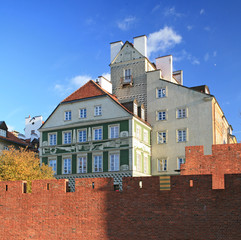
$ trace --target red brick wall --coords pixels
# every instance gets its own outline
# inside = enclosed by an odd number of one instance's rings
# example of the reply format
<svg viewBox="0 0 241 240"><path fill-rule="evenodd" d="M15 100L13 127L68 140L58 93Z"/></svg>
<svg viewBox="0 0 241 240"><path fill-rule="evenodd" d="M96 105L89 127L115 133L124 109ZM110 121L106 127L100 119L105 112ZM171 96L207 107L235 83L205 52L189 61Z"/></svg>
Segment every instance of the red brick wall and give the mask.
<svg viewBox="0 0 241 240"><path fill-rule="evenodd" d="M114 239L118 240L175 239L228 239L232 240L241 239L241 230L240 226L241 218L241 174L225 176L225 189L217 190L212 190L212 180L211 175L195 176L171 176L171 191L159 191L159 177L127 178L123 179L123 192L114 192L112 179L76 179L76 192L66 192L65 180L34 181L32 187L32 194L22 193L22 182L0 182L0 239L14 240L19 239L63 239L100 240ZM139 188L139 181L142 181L143 188ZM189 187L191 179L194 187ZM94 181L94 190L91 186ZM49 182L49 190L46 189Z"/></svg>
<svg viewBox="0 0 241 240"><path fill-rule="evenodd" d="M212 145L212 155L204 155L204 151L203 146L196 146L186 147L186 163L181 165L181 175L195 175L212 174L212 185L213 189L224 189L224 174L236 174L241 173L241 144L222 144L218 145Z"/></svg>

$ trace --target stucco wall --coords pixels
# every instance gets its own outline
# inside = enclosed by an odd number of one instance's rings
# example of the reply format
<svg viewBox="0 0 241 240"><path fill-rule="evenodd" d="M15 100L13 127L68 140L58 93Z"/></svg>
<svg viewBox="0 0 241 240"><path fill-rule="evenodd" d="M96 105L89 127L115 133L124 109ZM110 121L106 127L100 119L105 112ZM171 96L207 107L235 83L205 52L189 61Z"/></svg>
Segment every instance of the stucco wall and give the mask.
<svg viewBox="0 0 241 240"><path fill-rule="evenodd" d="M206 154L211 153L211 146L213 142L212 133L212 109L211 98L209 99L207 95L194 91L176 84L171 83L167 81L158 79L155 72L147 73L147 112L148 118L147 120L153 128L152 133L152 171L153 175L160 174L177 174L177 157L185 157L185 147L195 145L204 145L204 150ZM165 172L157 172L157 159L166 159L168 160L168 170ZM177 129L187 129L187 142L177 142ZM167 143L161 144L157 144L157 132L167 130ZM187 108L187 117L182 119L177 119L177 108ZM162 88L162 87L166 88L167 93L167 97L163 98L157 98L156 94L157 88ZM157 111L161 110L165 110L167 113L167 120L162 120L164 121L157 120Z"/></svg>

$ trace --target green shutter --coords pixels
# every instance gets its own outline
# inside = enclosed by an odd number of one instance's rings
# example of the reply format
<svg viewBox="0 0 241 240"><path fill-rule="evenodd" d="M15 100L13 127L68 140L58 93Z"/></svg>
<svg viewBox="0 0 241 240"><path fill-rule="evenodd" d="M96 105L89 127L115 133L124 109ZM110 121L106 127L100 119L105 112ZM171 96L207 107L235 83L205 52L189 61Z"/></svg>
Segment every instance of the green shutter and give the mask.
<svg viewBox="0 0 241 240"><path fill-rule="evenodd" d="M46 157L42 157L42 163L45 163L43 164L48 165L48 158Z"/></svg>
<svg viewBox="0 0 241 240"><path fill-rule="evenodd" d="M61 156L57 156L57 175L61 175L62 173L62 157Z"/></svg>
<svg viewBox="0 0 241 240"><path fill-rule="evenodd" d="M88 154L87 159L87 171L88 173L92 173L92 153L88 153L87 156Z"/></svg>
<svg viewBox="0 0 241 240"><path fill-rule="evenodd" d="M129 165L129 150L127 149L125 150L120 150L120 165Z"/></svg>
<svg viewBox="0 0 241 240"><path fill-rule="evenodd" d="M73 154L72 157L72 174L75 174L76 173L77 165L77 159L76 154Z"/></svg>
<svg viewBox="0 0 241 240"><path fill-rule="evenodd" d="M108 172L108 152L106 151L107 152L103 152L103 172Z"/></svg>

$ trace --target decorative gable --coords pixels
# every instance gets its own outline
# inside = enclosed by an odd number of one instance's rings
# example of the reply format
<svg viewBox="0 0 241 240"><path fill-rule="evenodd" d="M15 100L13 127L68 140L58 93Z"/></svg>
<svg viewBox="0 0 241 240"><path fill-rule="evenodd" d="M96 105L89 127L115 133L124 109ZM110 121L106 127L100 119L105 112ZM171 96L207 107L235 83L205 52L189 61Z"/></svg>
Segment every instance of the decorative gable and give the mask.
<svg viewBox="0 0 241 240"><path fill-rule="evenodd" d="M132 44L127 41L124 45L111 64L124 62L133 60L141 58L145 58L144 57L139 51L134 48Z"/></svg>

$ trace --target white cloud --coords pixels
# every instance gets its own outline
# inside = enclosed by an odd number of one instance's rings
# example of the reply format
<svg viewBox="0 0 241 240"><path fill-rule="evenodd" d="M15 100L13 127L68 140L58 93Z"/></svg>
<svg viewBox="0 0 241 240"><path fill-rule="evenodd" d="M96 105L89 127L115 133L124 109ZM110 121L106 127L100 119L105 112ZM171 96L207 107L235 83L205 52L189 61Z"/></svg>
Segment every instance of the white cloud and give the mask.
<svg viewBox="0 0 241 240"><path fill-rule="evenodd" d="M156 5L152 10L152 12L153 12L157 11L160 7L160 4Z"/></svg>
<svg viewBox="0 0 241 240"><path fill-rule="evenodd" d="M204 61L208 61L210 56L209 57L209 53L206 53L204 56Z"/></svg>
<svg viewBox="0 0 241 240"><path fill-rule="evenodd" d="M103 73L102 76L108 80L111 81L111 77L110 73Z"/></svg>
<svg viewBox="0 0 241 240"><path fill-rule="evenodd" d="M188 32L189 31L193 29L193 26L192 25L188 25L187 28Z"/></svg>
<svg viewBox="0 0 241 240"><path fill-rule="evenodd" d="M203 15L205 12L205 10L203 9L200 10L200 15Z"/></svg>
<svg viewBox="0 0 241 240"><path fill-rule="evenodd" d="M183 14L176 12L176 11L175 7L169 7L171 8L166 8L164 12L165 17L166 16L170 16L181 17L185 14Z"/></svg>
<svg viewBox="0 0 241 240"><path fill-rule="evenodd" d="M81 75L77 76L71 79L70 82L72 85L76 85L76 86L80 87L90 80L91 80L91 77L87 75Z"/></svg>
<svg viewBox="0 0 241 240"><path fill-rule="evenodd" d="M131 26L136 20L136 18L132 16L128 16L130 17L126 17L125 19L118 21L117 25L120 29L124 31L129 29Z"/></svg>
<svg viewBox="0 0 241 240"><path fill-rule="evenodd" d="M200 63L199 59L194 56L186 51L187 50L182 50L182 51L174 55L176 56L173 56L173 61L179 62L177 61L189 60L187 61L191 62L191 64L195 65L199 65Z"/></svg>
<svg viewBox="0 0 241 240"><path fill-rule="evenodd" d="M214 51L213 53L213 57L216 57L217 55L217 51Z"/></svg>
<svg viewBox="0 0 241 240"><path fill-rule="evenodd" d="M67 80L65 84L55 84L54 89L59 94L62 96L63 96L70 93L72 91L76 90L76 88L79 88L87 82L92 79L90 76L86 75L79 75L77 76Z"/></svg>
<svg viewBox="0 0 241 240"><path fill-rule="evenodd" d="M15 127L8 124L7 127L8 127L8 131L11 132L15 130Z"/></svg>
<svg viewBox="0 0 241 240"><path fill-rule="evenodd" d="M177 44L179 44L182 40L182 36L177 34L174 30L170 27L165 26L164 28L159 30L160 31L154 32L149 34L147 42L148 47L147 48L148 52L148 56L149 56L153 53L160 51L164 52L165 51L168 49L172 48Z"/></svg>

